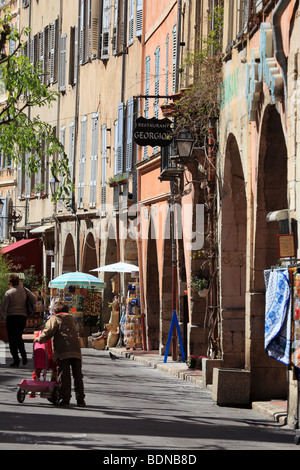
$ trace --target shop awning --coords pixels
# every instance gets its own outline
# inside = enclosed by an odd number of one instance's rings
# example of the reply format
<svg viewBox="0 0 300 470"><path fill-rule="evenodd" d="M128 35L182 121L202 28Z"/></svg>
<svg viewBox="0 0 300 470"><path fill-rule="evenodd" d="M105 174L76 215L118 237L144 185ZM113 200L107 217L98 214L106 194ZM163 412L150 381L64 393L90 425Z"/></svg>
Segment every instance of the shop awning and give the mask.
<svg viewBox="0 0 300 470"><path fill-rule="evenodd" d="M34 264L36 273L41 273L42 253L42 246L40 241L37 237L32 239L23 239L9 245L1 249L1 253L7 257L9 261L13 262L13 268L10 270L18 272L28 269Z"/></svg>
<svg viewBox="0 0 300 470"><path fill-rule="evenodd" d="M41 234L54 229L54 224L50 224L52 225L45 225L37 227L31 230L30 229L30 233L35 234Z"/></svg>

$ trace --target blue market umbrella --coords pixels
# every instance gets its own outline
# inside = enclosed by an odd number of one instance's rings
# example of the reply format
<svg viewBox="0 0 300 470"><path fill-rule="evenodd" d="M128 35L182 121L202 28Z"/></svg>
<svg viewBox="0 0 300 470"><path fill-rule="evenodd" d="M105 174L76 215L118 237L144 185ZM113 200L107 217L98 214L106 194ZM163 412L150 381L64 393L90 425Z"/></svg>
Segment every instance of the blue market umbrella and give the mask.
<svg viewBox="0 0 300 470"><path fill-rule="evenodd" d="M101 288L105 288L105 283L99 279L92 275L86 273L76 272L69 272L57 277L49 282L49 288L54 288L63 289L67 286L93 287Z"/></svg>

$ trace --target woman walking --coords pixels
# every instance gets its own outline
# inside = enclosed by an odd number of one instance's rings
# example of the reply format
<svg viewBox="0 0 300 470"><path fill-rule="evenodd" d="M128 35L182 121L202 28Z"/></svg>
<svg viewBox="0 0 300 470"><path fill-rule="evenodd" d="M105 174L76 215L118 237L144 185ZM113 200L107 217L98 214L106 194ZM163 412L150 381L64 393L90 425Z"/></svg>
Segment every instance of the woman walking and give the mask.
<svg viewBox="0 0 300 470"><path fill-rule="evenodd" d="M6 291L1 308L1 313L6 315L6 325L10 350L13 360L12 364L10 364L10 367L18 367L20 362L19 353L20 353L22 360L24 366L27 362L27 357L23 339L22 337L26 324L27 315L26 306L26 298L28 294L34 303L36 303L36 296L27 289L23 288L20 284L18 275L14 274L11 274L8 279L10 288Z"/></svg>

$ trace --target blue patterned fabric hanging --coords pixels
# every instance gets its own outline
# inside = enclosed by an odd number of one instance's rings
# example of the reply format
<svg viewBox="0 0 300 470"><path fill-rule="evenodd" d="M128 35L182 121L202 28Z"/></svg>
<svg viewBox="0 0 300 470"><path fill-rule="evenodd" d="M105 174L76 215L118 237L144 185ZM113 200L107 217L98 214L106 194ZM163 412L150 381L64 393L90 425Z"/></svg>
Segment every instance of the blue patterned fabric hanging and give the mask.
<svg viewBox="0 0 300 470"><path fill-rule="evenodd" d="M265 317L265 349L269 356L288 365L290 361L291 335L291 288L288 269L276 269L274 270L268 270L264 271L265 284L266 288Z"/></svg>

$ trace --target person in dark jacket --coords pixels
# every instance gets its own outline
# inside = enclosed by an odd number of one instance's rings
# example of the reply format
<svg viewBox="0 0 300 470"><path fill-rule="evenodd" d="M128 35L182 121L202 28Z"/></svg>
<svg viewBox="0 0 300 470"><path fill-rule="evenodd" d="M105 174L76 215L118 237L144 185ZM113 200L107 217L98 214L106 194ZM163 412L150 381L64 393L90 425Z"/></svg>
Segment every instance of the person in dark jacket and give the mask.
<svg viewBox="0 0 300 470"><path fill-rule="evenodd" d="M6 291L1 308L1 314L6 315L6 325L10 350L13 359L13 363L9 365L12 367L18 367L20 362L19 354L20 352L24 366L27 362L27 357L23 339L22 337L26 324L27 317L26 302L26 298L27 294L32 300L36 304L36 296L29 290L24 288L20 283L19 276L15 274L11 274L8 279L10 288Z"/></svg>
<svg viewBox="0 0 300 470"><path fill-rule="evenodd" d="M33 342L43 343L52 338L53 344L53 359L57 362L58 380L60 384L60 397L59 406L68 406L71 398L71 377L70 370L71 368L74 381L74 388L77 405L83 407L85 406L85 399L82 371L82 359L81 350L73 317L69 312L69 307L58 300L54 305L53 314L47 322L43 331Z"/></svg>

